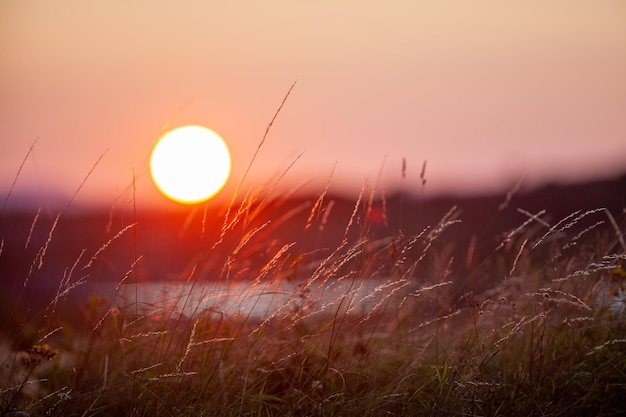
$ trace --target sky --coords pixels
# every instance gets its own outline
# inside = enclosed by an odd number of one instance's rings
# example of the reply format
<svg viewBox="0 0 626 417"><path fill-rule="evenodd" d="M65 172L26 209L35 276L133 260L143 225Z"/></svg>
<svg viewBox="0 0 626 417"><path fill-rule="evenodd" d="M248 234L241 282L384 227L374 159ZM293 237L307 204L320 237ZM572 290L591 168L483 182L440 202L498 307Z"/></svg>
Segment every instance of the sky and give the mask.
<svg viewBox="0 0 626 417"><path fill-rule="evenodd" d="M507 190L524 175L526 186L608 177L626 172L626 1L392 1L226 1L100 0L0 1L0 195L6 195L15 179L12 202L28 194L38 205L67 200L79 189L76 205L125 205L131 200L134 177L136 204L147 207L167 204L150 179L148 168L151 147L165 130L188 124L204 125L219 133L230 146L233 163L231 179L219 198L230 196L240 181L243 189L275 186L276 190L321 190L330 178L330 191L356 194L366 182L392 193L398 190L419 191L423 162L427 160L426 193L449 192L467 194ZM268 125L293 82L295 86L250 166Z"/></svg>

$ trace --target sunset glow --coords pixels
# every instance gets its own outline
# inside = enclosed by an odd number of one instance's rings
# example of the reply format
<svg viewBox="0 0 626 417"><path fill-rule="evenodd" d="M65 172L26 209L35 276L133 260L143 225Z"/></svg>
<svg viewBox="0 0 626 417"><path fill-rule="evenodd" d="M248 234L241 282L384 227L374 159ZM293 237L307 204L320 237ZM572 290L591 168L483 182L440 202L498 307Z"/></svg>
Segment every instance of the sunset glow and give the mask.
<svg viewBox="0 0 626 417"><path fill-rule="evenodd" d="M529 189L549 183L569 183L616 177L626 171L626 76L626 2L602 0L590 2L553 1L547 2L425 2L403 1L392 4L351 0L339 2L244 2L192 2L136 1L131 8L124 2L62 0L55 2L4 2L0 14L0 97L0 189L6 194L32 142L40 138L20 173L13 192L37 207L73 194L81 180L104 151L108 150L78 195L85 205L98 207L133 197L142 207L157 208L169 203L151 181L149 162L152 145L162 126L204 124L226 136L233 160L249 161L288 88L298 80L246 176L247 163L232 165L233 186L244 177L249 186L260 189L288 167L297 155L303 154L277 185L281 192L297 189L303 194L320 192L332 171L331 192L351 196L358 194L365 178L377 178L378 189L391 193L420 189L422 163L428 161L427 195L503 193L524 177L523 187ZM233 192L227 183L222 194Z"/></svg>
<svg viewBox="0 0 626 417"><path fill-rule="evenodd" d="M165 196L175 201L186 204L192 204L204 201L212 197L219 192L226 182L230 173L231 163L230 155L227 145L219 135L211 130L200 126L185 126L173 130L162 136L153 149L150 162L150 171L155 184Z"/></svg>
<svg viewBox="0 0 626 417"><path fill-rule="evenodd" d="M0 416L145 415L213 416L366 415L404 417L427 415L507 415L612 416L625 414L626 347L626 0L553 1L271 1L0 1Z"/></svg>

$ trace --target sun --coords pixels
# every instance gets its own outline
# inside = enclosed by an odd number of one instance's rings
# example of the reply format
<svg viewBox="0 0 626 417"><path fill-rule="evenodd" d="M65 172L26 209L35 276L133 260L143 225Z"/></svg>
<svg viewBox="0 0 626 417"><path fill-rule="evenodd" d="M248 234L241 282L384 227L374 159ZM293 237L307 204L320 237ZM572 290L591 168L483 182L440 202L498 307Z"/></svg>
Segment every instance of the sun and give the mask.
<svg viewBox="0 0 626 417"><path fill-rule="evenodd" d="M166 133L158 140L152 151L150 162L150 171L154 182L158 189L167 197L177 202L185 204L195 204L208 200L222 189L230 175L231 163L230 153L224 140L215 132L205 127L194 125L189 125L177 128Z"/></svg>

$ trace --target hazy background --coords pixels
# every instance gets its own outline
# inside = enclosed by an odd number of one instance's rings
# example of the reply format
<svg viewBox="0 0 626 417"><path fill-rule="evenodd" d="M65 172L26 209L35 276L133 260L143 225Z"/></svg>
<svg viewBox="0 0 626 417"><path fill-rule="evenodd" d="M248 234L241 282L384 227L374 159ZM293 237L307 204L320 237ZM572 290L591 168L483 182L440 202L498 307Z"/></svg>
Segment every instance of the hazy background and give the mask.
<svg viewBox="0 0 626 417"><path fill-rule="evenodd" d="M525 172L529 186L547 181L572 181L611 176L626 171L626 1L449 2L401 1L390 3L363 1L269 2L235 1L61 1L0 1L0 192L5 196L31 144L38 140L16 183L14 202L28 193L36 204L52 202L59 193L67 202L100 155L106 153L78 196L77 204L129 204L133 171L136 175L136 202L141 206L168 204L152 184L147 171L150 148L163 130L190 123L206 125L221 134L231 147L234 173L223 195L229 195L244 171L290 84L298 82L260 152L246 184L251 187L273 180L300 154L304 153L281 184L290 187L308 182L319 189L337 163L331 185L335 191L357 192L367 177L374 182L382 166L382 185L391 192L398 187L418 191L422 161L427 160L428 192L474 193L508 188ZM407 162L406 180L401 175L403 157Z"/></svg>

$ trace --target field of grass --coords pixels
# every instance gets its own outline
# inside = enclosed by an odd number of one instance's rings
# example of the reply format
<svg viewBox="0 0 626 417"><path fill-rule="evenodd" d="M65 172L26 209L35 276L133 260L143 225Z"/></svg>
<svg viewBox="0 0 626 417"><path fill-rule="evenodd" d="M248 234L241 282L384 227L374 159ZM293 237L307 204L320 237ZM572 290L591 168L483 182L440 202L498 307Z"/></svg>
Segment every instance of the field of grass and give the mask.
<svg viewBox="0 0 626 417"><path fill-rule="evenodd" d="M507 198L498 210L515 214L521 220L516 227L479 234L464 247L455 246L455 228L473 221L453 207L440 215L440 220L409 234L380 224L374 234L372 210L378 206L377 221L382 224L392 217L381 198L365 189L354 203L352 213L340 230L331 222L333 201L323 193L301 209L303 222L291 220L292 211L276 214L277 199L250 195L222 211L217 225L180 275L190 289L204 284L209 271L217 281L242 280L250 287L249 295L238 295L240 309L220 310L219 305L182 315L165 302L137 303L127 295L139 290L138 273L142 253L131 243L122 245L133 261L118 260L123 270L112 298L93 293L78 309L67 304L68 296L90 278L100 258L136 227L130 222L102 238L102 247L90 253L82 250L53 283L55 289L44 303L31 303L24 292L2 299L0 362L0 416L112 416L270 416L274 415L445 416L548 416L623 415L626 409L626 336L624 295L626 279L626 246L623 235L624 215L603 209L573 212L566 217L550 219L550 213L519 211ZM23 289L38 285L33 273L51 261L49 254L55 244L55 229L63 224L62 217L50 225L47 239L21 268ZM279 282L293 282L292 292L280 296L266 315L259 317L250 313L259 294L272 294ZM310 236L339 235L333 247L317 246ZM288 223L303 239L286 239L276 226ZM378 283L365 298L358 294L373 279ZM189 227L205 228L205 222L197 217ZM192 302L182 293L176 303ZM475 253L478 245L489 250Z"/></svg>
<svg viewBox="0 0 626 417"><path fill-rule="evenodd" d="M354 416L601 416L626 414L626 277L625 208L571 208L571 213L560 217L544 210L531 212L516 206L513 191L497 206L480 208L480 217L517 219L515 225L481 224L475 211L471 215L454 206L445 208L431 224L424 224L423 208L401 204L390 211L384 194L365 186L345 216L337 215L338 202L324 192L292 208L289 195L277 195L273 186L263 192L251 190L238 197L240 183L229 205L215 212L193 208L179 227L178 238L165 241L149 234L151 229L168 228L168 220L144 226L136 211L110 217L97 246L90 247L95 232L67 214L76 194L59 214L44 221L41 208L22 232L5 217L6 199L0 213L0 285L0 416ZM189 258L169 279L181 284L182 292L147 300L139 296L145 284L167 276L159 260L173 251ZM80 290L105 275L114 277L112 293L83 295ZM223 288L235 283L245 290L231 294L223 304ZM183 236L196 234L194 245L184 245ZM290 89L268 126L267 134L289 94Z"/></svg>

